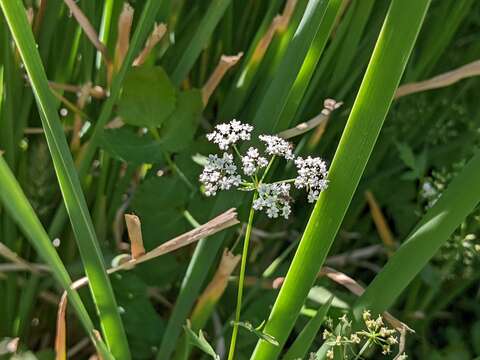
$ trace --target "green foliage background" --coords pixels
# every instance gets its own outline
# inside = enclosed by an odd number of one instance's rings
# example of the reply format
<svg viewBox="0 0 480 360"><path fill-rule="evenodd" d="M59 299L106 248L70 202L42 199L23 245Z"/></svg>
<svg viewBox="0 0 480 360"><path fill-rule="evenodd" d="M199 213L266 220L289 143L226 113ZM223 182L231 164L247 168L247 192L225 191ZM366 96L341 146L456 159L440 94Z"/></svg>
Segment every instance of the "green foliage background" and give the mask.
<svg viewBox="0 0 480 360"><path fill-rule="evenodd" d="M17 358L53 359L57 299L72 280L87 275L92 286L69 294L72 311L68 313L67 347L92 339L70 358L86 359L97 350L106 358L184 359L184 327L199 296L212 278L224 247L232 248L239 238L240 227L229 229L193 245L109 277L105 272L119 253L128 252L128 240L120 211L134 213L141 218L144 244L147 251L192 228L191 217L201 224L231 207L238 207L241 222L246 222L251 199L229 191L211 199L204 196L198 182L203 157L216 150L204 138L214 125L234 118L253 124L256 132L274 134L320 114L328 97L344 103L333 113L319 141L315 129L292 139L300 155L322 156L330 165L334 158L344 159L333 166L331 181L336 195L325 192L319 203L335 200L335 207L314 207L296 195L291 219L284 221L257 215L246 270L250 279L242 309L242 318L256 326L269 318L274 303L294 299L302 306L301 314L289 324L283 317L277 325L267 322L266 329L286 344L282 353L287 360L319 349L323 343L320 328L324 312L334 319L346 312L357 317L365 307L377 313L387 309L417 332L407 337L406 352L414 359L470 359L480 356L479 256L480 144L479 79L475 76L443 88L404 96L389 103L398 79L401 85L428 79L479 59L480 4L471 0L297 0L288 25L277 30L263 56L255 50L275 17L283 11L286 1L226 0L196 1L174 0L129 0L134 11L128 51L121 66L111 72L63 1L0 0L0 150L0 241L28 262L49 265L50 272L33 273L23 268L7 272L11 261L0 256L0 339L20 337ZM324 264L344 272L368 289L360 298L324 277L315 279L313 288L306 278L316 278L315 270L292 276L295 291L282 293L264 284L286 275L308 222L324 224L335 216L341 229L327 228L330 239L317 229L305 232L314 252L298 258L298 269L314 269ZM76 1L107 48L108 57L115 60L119 18L124 1ZM202 329L212 347L223 355L229 340L234 312L237 281L233 277ZM379 235L364 194L371 190L396 240L396 249L392 257ZM241 53L244 57L227 72L205 105L201 91L222 56ZM237 344L237 358L276 358L261 344L254 353L259 337L242 329ZM168 31L139 68L131 66L156 23L165 22ZM76 91L64 91L51 83L82 86L88 82L105 89L107 97L90 97L79 113ZM69 147L76 113L82 120L81 149ZM271 177L287 178L293 169L279 165ZM196 349L188 349L192 360L206 356ZM391 44L378 35L391 34L399 40ZM33 24L27 23L26 8L33 9ZM118 128L107 126L120 117L124 125ZM387 60L371 59L374 48ZM103 341L96 339L92 329L102 330ZM11 357L0 343L0 356ZM379 353L370 352L365 358L378 358ZM364 160L366 170L354 170ZM422 26L422 9L429 7ZM304 302L300 286L308 293Z"/></svg>

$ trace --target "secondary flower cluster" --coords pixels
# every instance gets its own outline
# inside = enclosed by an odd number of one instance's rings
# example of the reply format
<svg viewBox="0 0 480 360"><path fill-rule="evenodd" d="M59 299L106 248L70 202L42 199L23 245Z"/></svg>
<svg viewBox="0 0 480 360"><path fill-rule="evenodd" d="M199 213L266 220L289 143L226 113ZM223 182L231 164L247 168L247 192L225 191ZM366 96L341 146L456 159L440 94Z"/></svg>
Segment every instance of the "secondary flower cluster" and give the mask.
<svg viewBox="0 0 480 360"><path fill-rule="evenodd" d="M327 176L328 172L326 163L320 158L309 157L305 158L297 157L293 154L293 146L287 141L275 135L260 135L259 139L264 145L264 152L255 147L250 147L243 156L235 145L240 141L247 141L251 139L252 126L233 120L228 123L223 123L216 126L213 132L207 134L207 139L218 146L223 152L221 156L215 155L209 155L203 170L199 178L204 187L204 193L208 196L214 196L220 190L228 190L235 187L240 190L257 192L253 205L254 210L264 210L269 218L275 218L282 216L287 219L291 211L290 198L291 182L297 189L306 189L308 196L308 202L315 202L322 191L327 188L328 184ZM288 161L293 159L298 174L295 178L271 183L264 182L271 164L276 157L284 158ZM239 172L240 167L243 174L248 180L243 179ZM238 166L234 159L234 155L238 156Z"/></svg>
<svg viewBox="0 0 480 360"><path fill-rule="evenodd" d="M327 319L326 326L331 330L325 329L323 332L323 338L330 347L327 351L326 356L327 359L334 359L335 348L341 349L343 353L355 353L354 348L359 345L362 348L355 358L360 358L368 348L378 346L381 350L383 355L387 355L392 352L392 348L398 344L398 340L396 334L396 330L392 329L385 325L381 316L372 319L370 311L366 310L363 313L364 328L357 331L352 331L352 325L346 315L340 316L338 325L334 327L332 319ZM408 357L403 353L396 356L396 360L404 360ZM361 346L362 342L365 345Z"/></svg>

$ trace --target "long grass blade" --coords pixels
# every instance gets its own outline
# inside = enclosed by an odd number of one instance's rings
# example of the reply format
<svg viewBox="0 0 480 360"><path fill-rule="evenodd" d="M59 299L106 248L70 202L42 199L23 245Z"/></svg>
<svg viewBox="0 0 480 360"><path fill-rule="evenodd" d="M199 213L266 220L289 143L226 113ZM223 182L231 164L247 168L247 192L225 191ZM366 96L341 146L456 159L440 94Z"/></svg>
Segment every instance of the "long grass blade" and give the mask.
<svg viewBox="0 0 480 360"><path fill-rule="evenodd" d="M7 164L4 158L0 154L0 199L6 209L19 226L38 253L49 266L54 277L67 292L70 301L78 315L79 319L100 353L107 359L113 359L105 344L96 338L93 332L94 328L93 324L78 294L70 289L72 282L69 275L34 211Z"/></svg>
<svg viewBox="0 0 480 360"><path fill-rule="evenodd" d="M325 13L317 30L316 34L310 47L300 70L289 92L287 100L282 110L277 127L283 130L288 127L295 115L300 105L302 99L313 75L317 64L321 56L332 31L336 19L342 4L344 0L330 0L326 6Z"/></svg>
<svg viewBox="0 0 480 360"><path fill-rule="evenodd" d="M104 261L99 247L93 225L74 165L55 106L55 101L50 91L47 78L40 59L31 30L26 18L24 9L20 1L1 0L0 4L18 48L28 74L34 92L48 144L67 211L69 215L83 261L86 273L90 280L92 296L100 316L101 324L107 344L116 358L121 359L129 359L130 355L124 330L118 311L112 288L106 273Z"/></svg>
<svg viewBox="0 0 480 360"><path fill-rule="evenodd" d="M329 300L318 309L315 315L305 326L295 340L283 358L283 360L288 360L303 359L306 355L316 336L327 315L334 297L332 295Z"/></svg>
<svg viewBox="0 0 480 360"><path fill-rule="evenodd" d="M316 204L296 253L266 325L264 331L278 340L280 344L284 344L296 320L302 305L333 242L373 148L377 138L421 26L430 0L394 0L391 5L348 121L332 163L329 176L330 186L320 197ZM263 341L259 341L251 359L275 359L282 347L275 347Z"/></svg>
<svg viewBox="0 0 480 360"><path fill-rule="evenodd" d="M385 311L390 307L401 293L447 240L464 219L480 202L480 153L478 153L469 161L448 187L435 204L425 215L389 261L357 301L354 306L354 313L357 317L366 308L376 313Z"/></svg>
<svg viewBox="0 0 480 360"><path fill-rule="evenodd" d="M310 0L308 4L302 19L294 35L274 78L269 86L264 98L255 114L253 121L256 127L257 133L269 132L277 126L282 111L290 94L290 90L294 83L300 71L317 33L327 10L328 0ZM284 124L286 128L290 124Z"/></svg>
<svg viewBox="0 0 480 360"><path fill-rule="evenodd" d="M203 48L209 39L213 31L222 17L225 11L230 4L232 0L213 0L208 9L184 53L183 53L171 75L171 79L174 84L178 86L185 79L201 52Z"/></svg>

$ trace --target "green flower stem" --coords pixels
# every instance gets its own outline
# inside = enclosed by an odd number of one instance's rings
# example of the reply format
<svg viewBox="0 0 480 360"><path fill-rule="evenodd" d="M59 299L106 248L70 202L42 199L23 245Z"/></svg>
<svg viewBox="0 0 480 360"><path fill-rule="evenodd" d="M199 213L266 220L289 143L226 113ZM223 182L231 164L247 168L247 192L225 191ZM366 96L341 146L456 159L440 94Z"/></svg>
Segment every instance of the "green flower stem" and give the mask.
<svg viewBox="0 0 480 360"><path fill-rule="evenodd" d="M233 360L235 349L236 342L238 331L238 324L240 321L242 302L244 286L244 282L246 266L250 236L252 231L253 225L254 212L253 203L257 197L257 191L255 191L253 197L252 202L252 206L249 213L249 217L246 231L242 255L238 289L237 298L237 302L236 309L235 318L229 352L228 360Z"/></svg>
<svg viewBox="0 0 480 360"><path fill-rule="evenodd" d="M360 359L363 353L367 350L371 343L371 342L370 338L363 346L359 352L356 356L354 360L356 360Z"/></svg>
<svg viewBox="0 0 480 360"><path fill-rule="evenodd" d="M268 164L259 182L259 186L262 183L269 171L274 161L276 156L274 155L273 155Z"/></svg>
<svg viewBox="0 0 480 360"><path fill-rule="evenodd" d="M292 183L296 181L295 180L297 179L294 178L290 179L282 180L271 183L272 184L288 183Z"/></svg>

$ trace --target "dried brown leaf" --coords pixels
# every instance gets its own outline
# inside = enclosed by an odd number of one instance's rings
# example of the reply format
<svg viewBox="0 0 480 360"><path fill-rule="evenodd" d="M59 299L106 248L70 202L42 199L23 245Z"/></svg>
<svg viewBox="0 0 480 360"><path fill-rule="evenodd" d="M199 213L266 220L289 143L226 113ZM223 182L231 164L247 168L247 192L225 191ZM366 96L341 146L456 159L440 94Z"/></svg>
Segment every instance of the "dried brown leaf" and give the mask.
<svg viewBox="0 0 480 360"><path fill-rule="evenodd" d="M145 254L145 249L143 243L141 224L140 220L137 215L129 214L124 215L128 233L131 244L131 254L133 259L136 259Z"/></svg>
<svg viewBox="0 0 480 360"><path fill-rule="evenodd" d="M202 89L202 99L205 106L207 104L210 97L224 76L227 71L232 67L240 60L244 53L241 52L236 55L230 56L222 55L218 64L205 84Z"/></svg>
<svg viewBox="0 0 480 360"><path fill-rule="evenodd" d="M64 292L59 303L58 307L57 316L56 333L55 344L56 360L66 360L66 312L68 300L67 299L67 294L68 293Z"/></svg>

